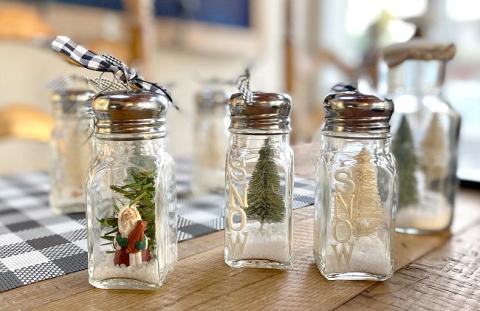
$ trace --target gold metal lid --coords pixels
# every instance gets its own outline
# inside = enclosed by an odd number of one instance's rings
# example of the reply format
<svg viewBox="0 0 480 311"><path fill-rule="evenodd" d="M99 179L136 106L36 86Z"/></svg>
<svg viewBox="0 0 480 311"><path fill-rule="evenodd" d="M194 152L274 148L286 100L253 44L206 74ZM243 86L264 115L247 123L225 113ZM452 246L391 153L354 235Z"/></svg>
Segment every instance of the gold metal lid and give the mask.
<svg viewBox="0 0 480 311"><path fill-rule="evenodd" d="M230 132L235 133L271 134L281 134L290 132L290 122L291 100L290 96L286 94L274 93L253 92L253 103L246 103L240 93L236 93L231 96L230 103L230 107L231 123L229 128Z"/></svg>
<svg viewBox="0 0 480 311"><path fill-rule="evenodd" d="M158 134L159 137L164 137L166 133L165 119L170 100L165 96L149 92L144 92L140 91L136 92L115 91L100 94L95 97L93 101L92 106L96 121L95 127L96 133L103 134Z"/></svg>
<svg viewBox="0 0 480 311"><path fill-rule="evenodd" d="M334 87L335 92L327 96L324 101L325 117L325 123L322 131L324 134L347 133L380 134L385 134L389 135L390 131L389 121L394 110L394 105L392 100L371 95L361 93L352 87L343 85Z"/></svg>

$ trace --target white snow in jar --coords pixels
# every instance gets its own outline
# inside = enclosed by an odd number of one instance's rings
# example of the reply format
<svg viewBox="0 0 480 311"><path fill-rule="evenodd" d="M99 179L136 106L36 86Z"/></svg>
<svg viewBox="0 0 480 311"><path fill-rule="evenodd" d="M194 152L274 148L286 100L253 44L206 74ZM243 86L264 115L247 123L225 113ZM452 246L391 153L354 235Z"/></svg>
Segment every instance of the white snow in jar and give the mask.
<svg viewBox="0 0 480 311"><path fill-rule="evenodd" d="M421 203L417 206L409 206L401 208L397 211L396 218L396 226L402 228L414 228L422 230L438 230L447 227L450 222L452 213L452 207L441 193L436 193L428 191L423 195Z"/></svg>
<svg viewBox="0 0 480 311"><path fill-rule="evenodd" d="M70 196L58 197L56 200L56 205L62 207L77 204L85 204L84 194L83 194L81 189L75 188L73 188L69 189L67 187L64 193L70 194Z"/></svg>
<svg viewBox="0 0 480 311"><path fill-rule="evenodd" d="M118 279L120 278L131 279L154 284L159 283L160 279L158 268L158 263L157 259L153 258L149 261L137 266L129 266L127 267L123 265L122 266L114 265L114 254L106 254L103 260L100 261L94 268L93 279L101 281L111 279Z"/></svg>
<svg viewBox="0 0 480 311"><path fill-rule="evenodd" d="M366 273L384 275L388 275L391 270L391 260L390 255L381 239L377 236L369 236L367 237L360 237L351 250L351 255L350 260L344 261L345 257L343 255L339 261L338 255L339 251L336 253L331 245L327 249L326 253L327 253L325 264L325 274L338 273ZM344 249L348 252L348 248Z"/></svg>
<svg viewBox="0 0 480 311"><path fill-rule="evenodd" d="M240 260L268 260L281 263L289 262L290 258L289 241L287 226L287 223L270 223L272 224L265 223L262 229L259 222L255 221L247 224L242 232L248 232L247 239L242 253L237 256L232 256L233 259Z"/></svg>

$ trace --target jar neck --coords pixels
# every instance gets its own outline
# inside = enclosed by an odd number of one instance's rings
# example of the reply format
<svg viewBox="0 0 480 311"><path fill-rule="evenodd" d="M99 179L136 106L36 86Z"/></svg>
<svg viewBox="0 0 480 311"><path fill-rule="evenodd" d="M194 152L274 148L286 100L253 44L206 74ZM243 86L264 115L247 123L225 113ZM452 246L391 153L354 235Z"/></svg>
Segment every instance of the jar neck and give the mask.
<svg viewBox="0 0 480 311"><path fill-rule="evenodd" d="M409 94L417 96L435 95L439 95L444 82L446 62L437 60L430 61L408 60L388 70L388 95L392 97L402 94L402 95Z"/></svg>
<svg viewBox="0 0 480 311"><path fill-rule="evenodd" d="M360 152L364 147L370 152L374 154L381 153L390 153L390 137L378 138L371 138L355 136L346 137L332 136L323 135L322 140L323 145L322 150L325 152L347 152L355 154Z"/></svg>
<svg viewBox="0 0 480 311"><path fill-rule="evenodd" d="M100 134L96 133L94 142L95 150L95 154L98 155L108 156L118 158L126 158L132 156L152 156L154 157L159 156L159 152L165 151L165 138L156 136L152 134L133 135L117 134Z"/></svg>
<svg viewBox="0 0 480 311"><path fill-rule="evenodd" d="M53 108L53 113L54 117L58 119L61 118L77 118L84 119L88 118L89 119L92 117L91 112L91 110L86 107L80 106L81 107L72 105L68 106L64 105L61 103L57 103ZM78 105L82 105L80 102Z"/></svg>
<svg viewBox="0 0 480 311"><path fill-rule="evenodd" d="M266 140L269 140L269 144L274 148L278 147L278 148L290 145L289 144L289 134L281 134L271 135L273 134L265 135L251 135L245 134L231 133L230 137L231 147L236 148L261 149L264 145Z"/></svg>
<svg viewBox="0 0 480 311"><path fill-rule="evenodd" d="M388 131L374 131L366 132L362 131L356 132L348 132L346 131L340 132L328 130L324 128L322 131L323 137L329 137L341 139L362 140L388 140L391 136L390 131L389 133L390 128L388 128Z"/></svg>

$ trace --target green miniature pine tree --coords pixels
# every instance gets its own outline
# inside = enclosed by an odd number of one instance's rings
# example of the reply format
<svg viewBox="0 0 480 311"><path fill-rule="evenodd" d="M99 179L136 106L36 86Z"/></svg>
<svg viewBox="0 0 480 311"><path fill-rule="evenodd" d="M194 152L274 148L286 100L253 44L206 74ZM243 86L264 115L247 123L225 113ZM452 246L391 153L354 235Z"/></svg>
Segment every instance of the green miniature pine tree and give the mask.
<svg viewBox="0 0 480 311"><path fill-rule="evenodd" d="M273 158L274 152L271 146L270 139L267 139L259 152L260 156L253 172L249 185L247 197L248 206L246 210L247 216L252 219L258 220L262 226L265 222L269 223L282 221L285 216L285 205L283 197L281 193L281 189L279 172Z"/></svg>
<svg viewBox="0 0 480 311"><path fill-rule="evenodd" d="M399 188L399 207L402 207L418 203L417 180L415 175L415 171L417 164L417 160L414 147L411 130L405 115L402 117L400 125L393 140L392 147L392 151L396 158L398 166Z"/></svg>

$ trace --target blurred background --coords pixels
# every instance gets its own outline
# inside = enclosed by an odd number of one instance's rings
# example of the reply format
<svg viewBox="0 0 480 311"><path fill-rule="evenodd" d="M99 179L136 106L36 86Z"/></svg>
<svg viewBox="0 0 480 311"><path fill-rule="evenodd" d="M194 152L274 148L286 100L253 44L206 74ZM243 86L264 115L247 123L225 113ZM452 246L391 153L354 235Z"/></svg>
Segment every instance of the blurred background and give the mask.
<svg viewBox="0 0 480 311"><path fill-rule="evenodd" d="M249 65L252 73L251 84L254 90L291 93L294 104L292 144L310 142L323 123L322 102L332 85L340 81L357 85L363 91L382 90L381 50L384 46L418 37L457 44L457 54L447 69L445 96L461 114L463 119L460 148L459 176L468 180L480 179L480 164L475 157L480 151L480 53L480 0L303 0L91 0L0 1L0 174L47 169L49 164L48 136L51 126L51 105L46 84L60 75L74 73L95 77L99 74L70 65L49 49L49 43L56 34L65 35L98 53L108 53L114 55L140 70L146 79L168 86L181 111L170 111L168 119L169 138L168 150L176 156L190 156L195 145L193 138L193 122L195 114L194 94L206 86L205 79L234 79Z"/></svg>

